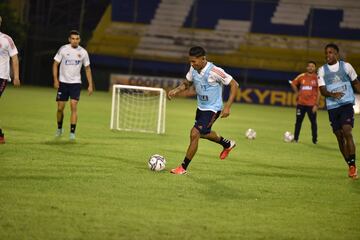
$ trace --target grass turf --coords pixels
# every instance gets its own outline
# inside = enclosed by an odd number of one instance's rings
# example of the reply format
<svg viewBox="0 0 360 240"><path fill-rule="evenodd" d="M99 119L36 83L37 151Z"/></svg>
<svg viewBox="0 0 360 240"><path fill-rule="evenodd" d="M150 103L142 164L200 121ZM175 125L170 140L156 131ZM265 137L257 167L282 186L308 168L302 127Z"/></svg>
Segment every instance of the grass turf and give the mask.
<svg viewBox="0 0 360 240"><path fill-rule="evenodd" d="M68 141L69 121L69 110L67 106L64 122L65 134L61 140L54 140L56 125L55 116L56 106L54 89L26 87L15 89L9 86L0 101L0 124L5 132L6 144L0 146L0 239L255 239L355 239L360 237L360 182L348 179L346 166L339 152L335 138L332 134L325 110L318 113L319 142L316 146L311 143L309 120L305 118L299 144L283 143L282 136L286 130L293 131L296 109L242 104L233 104L230 118L217 120L213 128L222 135L237 141L237 146L225 161L219 161L218 156L221 146L204 140L200 141L198 152L190 166L188 176L175 176L168 173L170 169L180 164L188 144L189 131L193 124L196 102L188 99L176 99L167 103L167 127L165 135L109 131L110 106L111 98L109 93L97 92L89 98L83 91L79 107L79 117L76 143ZM166 171L157 173L147 170L147 158L156 153L164 155L167 160ZM244 133L247 128L254 128L257 132L257 139L253 141L245 140ZM359 116L356 116L354 138L359 141Z"/></svg>

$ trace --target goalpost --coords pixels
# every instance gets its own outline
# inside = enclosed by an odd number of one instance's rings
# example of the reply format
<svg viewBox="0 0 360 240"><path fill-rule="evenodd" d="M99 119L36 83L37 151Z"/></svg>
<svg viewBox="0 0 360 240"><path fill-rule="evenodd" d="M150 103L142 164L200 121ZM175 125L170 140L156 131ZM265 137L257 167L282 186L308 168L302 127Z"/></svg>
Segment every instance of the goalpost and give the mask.
<svg viewBox="0 0 360 240"><path fill-rule="evenodd" d="M165 90L161 88L157 88L137 86L113 84L112 101L111 116L110 129L129 131L145 132L161 134L165 132L165 121L166 99L166 94Z"/></svg>

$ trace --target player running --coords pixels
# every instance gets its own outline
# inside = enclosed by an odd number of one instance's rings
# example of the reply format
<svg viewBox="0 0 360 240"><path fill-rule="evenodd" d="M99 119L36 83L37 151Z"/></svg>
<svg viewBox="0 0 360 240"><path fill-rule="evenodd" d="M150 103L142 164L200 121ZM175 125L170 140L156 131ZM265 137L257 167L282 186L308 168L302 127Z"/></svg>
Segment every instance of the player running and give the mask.
<svg viewBox="0 0 360 240"><path fill-rule="evenodd" d="M197 95L198 108L196 112L195 123L190 132L190 142L184 159L181 165L176 168L171 170L171 173L176 174L186 174L187 168L197 151L199 139L204 138L222 145L223 150L220 154L220 159L225 159L229 153L236 145L235 141L226 139L218 135L215 131L210 129L218 117L227 118L230 114L230 108L234 100L238 86L237 82L228 74L222 69L207 61L205 50L201 47L197 46L191 48L189 51L189 61L191 65L190 69L186 76L186 79L177 87L168 92L168 98L170 99L178 94L178 93L187 89L193 84L194 84ZM228 99L223 108L222 89L222 85L230 85L230 94Z"/></svg>
<svg viewBox="0 0 360 240"><path fill-rule="evenodd" d="M19 71L18 51L11 37L1 32L0 33L0 97L5 90L7 82L11 82L10 73L10 58L11 58L13 74L13 83L15 87L20 86ZM0 127L0 144L5 144L5 136ZM0 15L0 27L2 22L2 18Z"/></svg>
<svg viewBox="0 0 360 240"><path fill-rule="evenodd" d="M80 41L80 35L78 31L74 30L70 31L68 39L70 43L62 46L54 57L54 61L52 69L53 73L54 88L58 90L56 99L57 103L57 122L58 128L56 132L56 137L60 137L63 132L62 124L63 126L64 111L65 105L70 96L71 117L70 120L70 140L75 140L75 131L78 117L77 110L77 105L80 97L81 87L81 74L80 76L81 67L84 66L87 80L88 82L88 94L91 95L93 91L93 84L89 57L87 51L79 45ZM60 63L60 75L58 78L58 67Z"/></svg>
<svg viewBox="0 0 360 240"><path fill-rule="evenodd" d="M309 61L306 68L306 72L299 75L291 82L291 86L293 90L297 96L296 119L294 135L294 141L298 143L302 123L306 113L308 116L311 123L312 137L312 141L315 145L317 142L317 120L316 120L320 97L317 80L316 69L316 63L313 61Z"/></svg>
<svg viewBox="0 0 360 240"><path fill-rule="evenodd" d="M318 73L318 82L321 94L326 97L326 104L331 125L338 142L339 148L345 160L349 167L348 174L349 178L357 179L357 170L355 162L356 158L355 153L356 152L354 140L352 134L352 129L354 125L354 111L353 106L355 101L354 90L360 94L360 83L357 78L357 74L351 64L343 61L338 61L339 55L339 49L337 45L331 43L325 46L325 55L327 64L326 64L319 68Z"/></svg>

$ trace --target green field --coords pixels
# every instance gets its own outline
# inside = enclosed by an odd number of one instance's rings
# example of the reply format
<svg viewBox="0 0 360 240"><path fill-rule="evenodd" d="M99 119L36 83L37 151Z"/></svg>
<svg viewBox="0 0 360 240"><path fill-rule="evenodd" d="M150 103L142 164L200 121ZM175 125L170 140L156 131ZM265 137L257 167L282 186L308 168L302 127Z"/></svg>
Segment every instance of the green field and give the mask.
<svg viewBox="0 0 360 240"><path fill-rule="evenodd" d="M0 124L4 130L7 143L0 146L0 239L204 239L360 239L360 181L350 180L347 176L347 167L338 150L336 140L331 131L325 110L318 113L319 142L316 146L311 143L309 119L304 120L300 143L283 143L282 136L286 130L293 131L296 109L242 104L234 104L230 118L218 120L212 128L224 136L237 141L237 146L224 162L218 159L221 146L201 139L198 152L190 166L187 176L170 175L169 170L181 163L189 140L189 131L193 124L196 101L179 98L167 103L166 135L120 132L111 132L109 128L111 94L98 91L89 98L84 91L79 106L79 122L77 128L77 140L73 143L68 140L69 123L69 107L64 118L66 133L60 141L54 138L56 127L55 115L56 109L54 89L24 87L17 90L9 85L0 101ZM166 171L155 173L147 169L147 159L156 152L167 158ZM244 133L247 128L254 128L257 132L257 139L253 141L245 140ZM360 143L360 118L356 115L355 138Z"/></svg>

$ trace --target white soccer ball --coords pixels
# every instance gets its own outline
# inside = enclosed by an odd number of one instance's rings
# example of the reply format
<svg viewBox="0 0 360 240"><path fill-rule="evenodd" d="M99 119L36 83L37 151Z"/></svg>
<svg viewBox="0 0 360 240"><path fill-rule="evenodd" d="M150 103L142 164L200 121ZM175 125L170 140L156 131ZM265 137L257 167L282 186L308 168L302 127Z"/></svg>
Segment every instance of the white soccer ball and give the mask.
<svg viewBox="0 0 360 240"><path fill-rule="evenodd" d="M245 133L246 138L252 140L256 138L256 131L253 129L249 128Z"/></svg>
<svg viewBox="0 0 360 240"><path fill-rule="evenodd" d="M294 136L291 132L287 131L284 133L283 140L288 143L293 141L294 140Z"/></svg>
<svg viewBox="0 0 360 240"><path fill-rule="evenodd" d="M148 161L148 166L150 170L155 171L160 171L164 169L165 167L166 161L164 157L158 154L155 154L151 156Z"/></svg>

